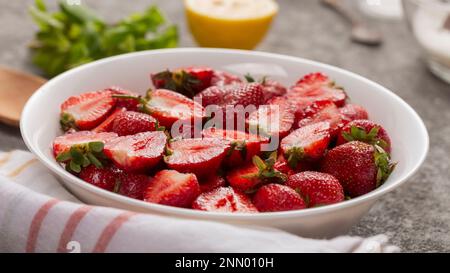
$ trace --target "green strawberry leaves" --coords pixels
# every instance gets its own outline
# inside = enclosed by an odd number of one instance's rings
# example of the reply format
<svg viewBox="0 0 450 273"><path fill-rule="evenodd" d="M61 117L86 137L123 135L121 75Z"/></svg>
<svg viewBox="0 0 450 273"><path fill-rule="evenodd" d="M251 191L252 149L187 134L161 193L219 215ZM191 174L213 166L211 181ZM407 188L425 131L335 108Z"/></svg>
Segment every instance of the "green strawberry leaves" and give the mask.
<svg viewBox="0 0 450 273"><path fill-rule="evenodd" d="M94 141L96 142L92 142L81 144L73 145L68 151L60 153L56 158L57 161L66 164L66 169L71 172L80 173L82 168L84 168L92 164L98 168L104 167L102 161L105 157L103 153L104 143L99 141Z"/></svg>
<svg viewBox="0 0 450 273"><path fill-rule="evenodd" d="M178 92L191 98L196 95L196 88L201 82L197 77L193 76L189 73L184 70L177 72L171 72L170 70L166 70L158 73L152 76L153 81L163 84L158 87Z"/></svg>
<svg viewBox="0 0 450 273"><path fill-rule="evenodd" d="M390 155L381 147L377 145L374 145L375 150L374 157L375 164L377 168L376 184L376 188L382 185L387 179L394 169L397 163L393 163L391 160Z"/></svg>
<svg viewBox="0 0 450 273"><path fill-rule="evenodd" d="M299 162L304 159L305 155L304 149L300 147L292 147L292 148L288 150L286 154L287 158L288 165L293 169L296 169Z"/></svg>
<svg viewBox="0 0 450 273"><path fill-rule="evenodd" d="M284 182L287 180L287 176L281 172L274 169L275 164L277 159L277 153L275 150L265 161L258 156L253 156L252 162L258 169L257 173L242 176L243 178L250 179L259 179L261 183L260 182L257 186L271 182ZM258 188L256 187L250 190L252 192Z"/></svg>
<svg viewBox="0 0 450 273"><path fill-rule="evenodd" d="M389 146L388 145L383 139L377 138L380 127L374 127L368 132L363 128L356 126L351 126L350 131L350 132L343 131L342 133L342 137L349 142L354 141L360 141L373 145L377 145L385 149Z"/></svg>

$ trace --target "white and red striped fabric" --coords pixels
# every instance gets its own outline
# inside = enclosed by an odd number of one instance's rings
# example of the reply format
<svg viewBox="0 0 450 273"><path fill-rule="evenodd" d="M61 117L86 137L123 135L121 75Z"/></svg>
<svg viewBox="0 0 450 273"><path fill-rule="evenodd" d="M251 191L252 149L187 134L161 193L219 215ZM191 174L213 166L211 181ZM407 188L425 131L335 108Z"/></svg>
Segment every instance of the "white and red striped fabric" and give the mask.
<svg viewBox="0 0 450 273"><path fill-rule="evenodd" d="M383 235L366 238L344 236L329 240L316 240L303 238L278 230L259 227L241 227L211 222L185 220L102 207L92 206L83 204L63 188L44 166L40 164L32 154L24 151L15 151L7 153L0 153L0 252L397 252L399 248L387 244L387 237Z"/></svg>

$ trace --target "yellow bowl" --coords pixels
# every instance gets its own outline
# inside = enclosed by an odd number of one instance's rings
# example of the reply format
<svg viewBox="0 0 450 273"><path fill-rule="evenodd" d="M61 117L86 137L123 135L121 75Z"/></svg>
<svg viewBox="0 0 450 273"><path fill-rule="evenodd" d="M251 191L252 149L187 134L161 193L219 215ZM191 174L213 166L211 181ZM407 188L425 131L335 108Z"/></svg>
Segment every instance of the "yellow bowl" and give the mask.
<svg viewBox="0 0 450 273"><path fill-rule="evenodd" d="M236 18L232 16L227 17L227 15L222 16L218 16L200 11L194 7L188 4L188 0L184 0L185 8L188 25L194 38L200 46L205 47L235 48L238 49L253 49L259 44L266 34L269 29L272 22L278 11L278 6L269 13L258 16L240 17Z"/></svg>

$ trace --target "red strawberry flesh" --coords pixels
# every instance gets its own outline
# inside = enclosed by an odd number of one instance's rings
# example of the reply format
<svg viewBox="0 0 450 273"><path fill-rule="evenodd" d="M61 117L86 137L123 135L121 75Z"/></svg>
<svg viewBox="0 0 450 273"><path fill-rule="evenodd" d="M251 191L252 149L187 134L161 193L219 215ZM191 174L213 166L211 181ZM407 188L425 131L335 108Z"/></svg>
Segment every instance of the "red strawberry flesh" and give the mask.
<svg viewBox="0 0 450 273"><path fill-rule="evenodd" d="M167 139L166 135L160 131L156 131L154 132L148 132L140 133L135 135L119 137L109 142L105 145L104 152L107 157L113 161L116 166L126 171L132 172L135 171L143 171L148 170L157 165L162 158Z"/></svg>
<svg viewBox="0 0 450 273"><path fill-rule="evenodd" d="M255 206L251 203L250 199L244 194L237 191L230 187L220 187L211 191L203 193L193 202L192 208L198 210L219 212L242 213L257 213L258 211Z"/></svg>
<svg viewBox="0 0 450 273"><path fill-rule="evenodd" d="M156 174L144 193L144 201L166 205L180 207L191 207L192 203L200 193L200 187L196 177L194 174L186 174L180 173L174 170L162 170Z"/></svg>

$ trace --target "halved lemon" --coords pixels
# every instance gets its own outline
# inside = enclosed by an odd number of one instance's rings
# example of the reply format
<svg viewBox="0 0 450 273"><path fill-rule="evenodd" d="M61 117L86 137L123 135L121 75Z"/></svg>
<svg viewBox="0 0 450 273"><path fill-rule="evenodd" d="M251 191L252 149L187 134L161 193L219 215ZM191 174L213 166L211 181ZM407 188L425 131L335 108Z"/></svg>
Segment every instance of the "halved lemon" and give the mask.
<svg viewBox="0 0 450 273"><path fill-rule="evenodd" d="M246 49L253 49L264 37L270 27L272 21L278 11L278 4L273 0L184 0L188 25L193 36L200 46L207 47L216 47Z"/></svg>

